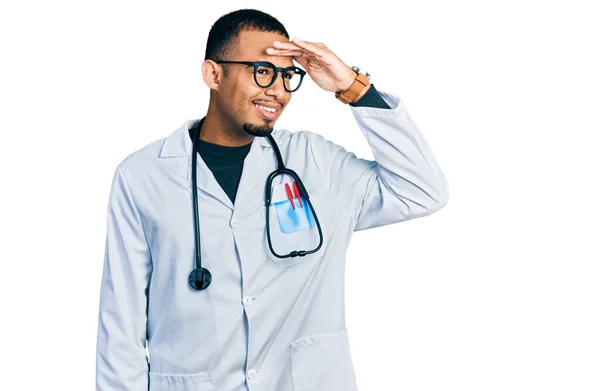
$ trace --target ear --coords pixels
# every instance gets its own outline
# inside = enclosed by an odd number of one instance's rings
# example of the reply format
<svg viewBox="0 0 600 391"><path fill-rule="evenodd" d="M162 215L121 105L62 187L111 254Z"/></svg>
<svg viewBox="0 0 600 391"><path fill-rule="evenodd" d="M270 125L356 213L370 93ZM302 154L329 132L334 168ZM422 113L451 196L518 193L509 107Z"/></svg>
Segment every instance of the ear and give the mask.
<svg viewBox="0 0 600 391"><path fill-rule="evenodd" d="M222 76L222 69L218 64L211 60L206 59L203 63L202 66L202 73L205 84L212 90L218 91Z"/></svg>

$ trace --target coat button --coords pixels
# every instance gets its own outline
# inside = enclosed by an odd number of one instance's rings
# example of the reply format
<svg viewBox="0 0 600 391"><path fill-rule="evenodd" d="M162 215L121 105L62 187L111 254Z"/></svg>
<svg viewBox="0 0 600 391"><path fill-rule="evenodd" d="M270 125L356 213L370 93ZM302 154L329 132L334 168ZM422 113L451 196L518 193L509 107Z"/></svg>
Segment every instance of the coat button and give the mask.
<svg viewBox="0 0 600 391"><path fill-rule="evenodd" d="M252 369L250 371L249 369L247 376L248 380L251 380L256 376L257 372L256 370Z"/></svg>
<svg viewBox="0 0 600 391"><path fill-rule="evenodd" d="M245 305L249 305L253 303L256 299L257 298L251 297L247 297L243 299L243 304Z"/></svg>
<svg viewBox="0 0 600 391"><path fill-rule="evenodd" d="M231 221L231 227L235 228L236 227L239 225L239 220L235 219Z"/></svg>

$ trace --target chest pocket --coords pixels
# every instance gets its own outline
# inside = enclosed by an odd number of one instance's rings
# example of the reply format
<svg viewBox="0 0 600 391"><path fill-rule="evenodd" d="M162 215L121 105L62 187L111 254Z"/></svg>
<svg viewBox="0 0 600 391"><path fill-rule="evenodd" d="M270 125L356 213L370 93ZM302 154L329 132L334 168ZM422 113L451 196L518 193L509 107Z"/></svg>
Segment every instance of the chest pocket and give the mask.
<svg viewBox="0 0 600 391"><path fill-rule="evenodd" d="M277 254L286 255L293 251L309 251L315 249L319 244L319 233L317 223L307 202L304 198L293 198L295 209L288 197L285 184L289 185L293 196L293 181L287 181L273 187L272 200L269 212L269 222L271 241L274 250ZM310 200L323 232L323 243L320 249L315 253L302 256L279 258L271 252L265 238L265 245L272 261L282 268L306 262L315 261L323 257L326 241L326 234L325 230L326 222L322 220L324 214L319 211L323 209L323 204L319 193L308 189ZM260 210L262 217L266 224L265 207Z"/></svg>

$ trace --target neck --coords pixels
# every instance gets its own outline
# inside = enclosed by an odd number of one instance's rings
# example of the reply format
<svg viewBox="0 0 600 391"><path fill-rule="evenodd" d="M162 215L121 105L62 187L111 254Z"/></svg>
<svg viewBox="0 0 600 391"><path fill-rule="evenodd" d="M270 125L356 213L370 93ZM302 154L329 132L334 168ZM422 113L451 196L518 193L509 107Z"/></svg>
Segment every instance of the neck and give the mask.
<svg viewBox="0 0 600 391"><path fill-rule="evenodd" d="M246 145L253 141L254 137L245 133L242 129L235 129L235 126L229 122L215 110L210 107L200 130L199 138L204 141L224 146L230 146L234 147Z"/></svg>

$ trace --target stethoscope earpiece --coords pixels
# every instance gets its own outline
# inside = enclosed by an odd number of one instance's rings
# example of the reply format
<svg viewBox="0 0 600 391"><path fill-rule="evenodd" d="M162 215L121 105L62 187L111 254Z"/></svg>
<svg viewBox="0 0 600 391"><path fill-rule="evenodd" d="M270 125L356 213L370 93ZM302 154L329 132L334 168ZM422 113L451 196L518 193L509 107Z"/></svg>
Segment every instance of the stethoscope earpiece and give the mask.
<svg viewBox="0 0 600 391"><path fill-rule="evenodd" d="M207 288L210 284L212 280L212 276L209 270L204 268L195 269L189 274L188 280L190 287L196 290L203 290Z"/></svg>

